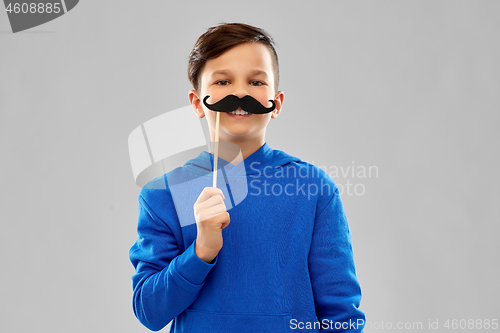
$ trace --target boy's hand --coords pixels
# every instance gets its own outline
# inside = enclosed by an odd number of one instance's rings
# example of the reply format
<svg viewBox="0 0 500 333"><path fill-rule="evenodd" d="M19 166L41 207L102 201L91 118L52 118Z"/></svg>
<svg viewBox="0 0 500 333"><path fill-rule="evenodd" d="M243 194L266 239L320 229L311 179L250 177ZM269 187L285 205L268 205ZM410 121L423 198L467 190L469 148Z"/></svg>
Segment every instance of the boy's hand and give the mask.
<svg viewBox="0 0 500 333"><path fill-rule="evenodd" d="M224 202L224 194L219 188L211 187L206 187L201 193L193 207L197 226L197 235L195 247L195 252L199 258L210 264L215 258L222 247L223 243L222 235L222 231L230 222L230 216L226 209Z"/></svg>

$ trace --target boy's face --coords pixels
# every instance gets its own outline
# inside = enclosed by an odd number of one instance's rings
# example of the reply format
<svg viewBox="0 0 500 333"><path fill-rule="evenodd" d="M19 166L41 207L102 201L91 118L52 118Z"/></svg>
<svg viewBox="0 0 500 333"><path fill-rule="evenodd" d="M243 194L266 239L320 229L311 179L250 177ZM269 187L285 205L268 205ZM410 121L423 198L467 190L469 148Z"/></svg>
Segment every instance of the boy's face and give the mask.
<svg viewBox="0 0 500 333"><path fill-rule="evenodd" d="M216 111L208 110L201 100L207 95L211 96L207 102L212 104L231 94L240 97L250 95L267 107L271 106L270 100L274 100L276 108L273 112L264 114L249 114L245 116L235 116L227 112L220 112L219 140L237 143L250 140L264 141L266 126L271 118L276 118L280 111L284 98L284 93L280 91L275 94L274 87L274 81L273 66L271 54L267 47L260 43L244 43L230 49L218 57L207 61L200 74L201 82L199 92L191 90L189 94L190 101L196 114L201 118L206 116L210 129L211 137L214 142L215 132Z"/></svg>

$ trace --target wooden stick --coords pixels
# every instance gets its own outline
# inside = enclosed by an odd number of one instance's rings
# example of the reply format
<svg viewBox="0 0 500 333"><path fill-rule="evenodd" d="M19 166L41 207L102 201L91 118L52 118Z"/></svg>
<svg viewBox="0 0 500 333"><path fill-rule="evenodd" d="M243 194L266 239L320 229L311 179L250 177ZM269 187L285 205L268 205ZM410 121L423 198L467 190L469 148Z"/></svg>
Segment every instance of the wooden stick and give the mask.
<svg viewBox="0 0 500 333"><path fill-rule="evenodd" d="M217 187L217 178L218 158L219 138L219 128L220 112L216 112L216 123L215 138L214 157L214 162L213 181L213 187Z"/></svg>

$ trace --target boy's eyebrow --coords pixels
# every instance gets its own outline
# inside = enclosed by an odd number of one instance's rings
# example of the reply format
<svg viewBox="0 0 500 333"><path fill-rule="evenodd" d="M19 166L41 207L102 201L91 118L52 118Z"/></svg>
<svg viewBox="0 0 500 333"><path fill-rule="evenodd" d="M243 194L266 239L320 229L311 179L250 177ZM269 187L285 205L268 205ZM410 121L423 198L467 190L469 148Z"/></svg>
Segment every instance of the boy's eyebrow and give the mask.
<svg viewBox="0 0 500 333"><path fill-rule="evenodd" d="M224 70L218 70L213 72L212 75L212 76L219 75L226 75L230 73L230 71L228 70L222 69Z"/></svg>
<svg viewBox="0 0 500 333"><path fill-rule="evenodd" d="M267 72L264 71L259 69L256 69L252 71L251 74L254 75L262 75L267 76Z"/></svg>
<svg viewBox="0 0 500 333"><path fill-rule="evenodd" d="M217 70L212 73L212 76L219 75L226 75L231 74L231 70L225 69L221 69L223 70ZM251 75L263 75L267 77L267 73L264 71L260 69L255 69L250 72Z"/></svg>

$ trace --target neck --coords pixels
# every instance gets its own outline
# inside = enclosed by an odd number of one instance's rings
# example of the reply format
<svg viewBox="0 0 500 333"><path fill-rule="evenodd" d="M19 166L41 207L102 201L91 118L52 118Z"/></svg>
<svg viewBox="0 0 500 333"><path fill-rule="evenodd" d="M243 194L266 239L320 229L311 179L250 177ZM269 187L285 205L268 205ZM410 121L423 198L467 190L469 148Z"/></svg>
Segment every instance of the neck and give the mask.
<svg viewBox="0 0 500 333"><path fill-rule="evenodd" d="M222 159L236 165L262 147L265 143L265 139L263 137L256 140L232 141L231 142L219 140L218 156ZM214 148L209 153L214 154ZM241 152L241 155L238 154Z"/></svg>

